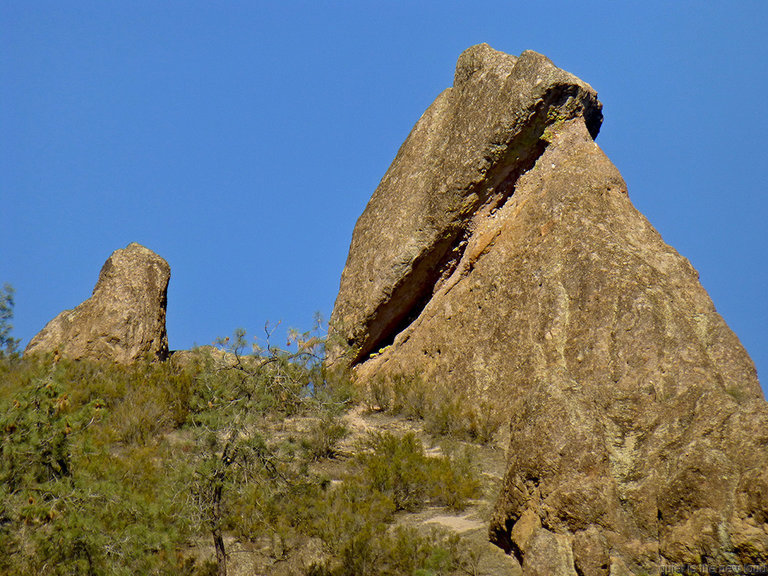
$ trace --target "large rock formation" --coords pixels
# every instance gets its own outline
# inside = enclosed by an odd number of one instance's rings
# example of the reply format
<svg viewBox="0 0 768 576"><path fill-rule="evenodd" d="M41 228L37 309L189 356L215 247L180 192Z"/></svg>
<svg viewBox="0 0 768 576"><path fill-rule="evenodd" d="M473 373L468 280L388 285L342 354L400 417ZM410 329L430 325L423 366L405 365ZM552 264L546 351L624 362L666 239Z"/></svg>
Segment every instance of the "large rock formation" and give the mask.
<svg viewBox="0 0 768 576"><path fill-rule="evenodd" d="M165 260L150 250L134 242L123 249L113 252L102 268L92 296L74 309L64 311L54 318L30 342L25 351L25 355L38 353L55 352L72 359L109 360L127 364L142 359L165 360L168 356L168 343L165 323L166 317L167 290L171 269Z"/></svg>
<svg viewBox="0 0 768 576"><path fill-rule="evenodd" d="M442 93L414 127L356 225L331 322L335 336L351 346L351 354L331 353L331 362L351 364L360 379L415 373L452 391L496 402L512 422L507 472L490 528L491 540L518 558L525 574L614 575L643 573L671 563L768 563L768 410L751 359L717 312L689 262L668 245L631 203L622 177L593 140L602 121L601 106L592 88L532 51L515 58L481 45L469 49L459 58L453 87Z"/></svg>

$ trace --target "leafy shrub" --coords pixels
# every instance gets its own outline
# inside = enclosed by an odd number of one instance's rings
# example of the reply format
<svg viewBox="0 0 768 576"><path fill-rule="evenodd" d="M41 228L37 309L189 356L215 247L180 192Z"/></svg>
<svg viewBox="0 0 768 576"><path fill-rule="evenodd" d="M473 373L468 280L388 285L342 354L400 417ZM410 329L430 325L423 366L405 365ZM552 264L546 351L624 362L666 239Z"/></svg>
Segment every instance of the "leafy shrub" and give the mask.
<svg viewBox="0 0 768 576"><path fill-rule="evenodd" d="M427 576L461 573L472 573L476 562L476 557L462 545L459 537L444 530L433 527L427 529L421 528L398 526L394 530L362 531L342 550L340 560L334 563L315 564L307 571L308 576L398 576L402 575Z"/></svg>
<svg viewBox="0 0 768 576"><path fill-rule="evenodd" d="M358 575L411 574L417 569L434 571L423 574L440 574L446 566L453 566L460 561L458 538L448 539L444 534L433 531L423 534L413 529L398 529L392 532L389 526L398 510L415 511L428 504L448 506L460 510L468 499L477 495L479 487L467 458L429 457L418 438L411 432L402 436L386 433L371 435L365 444L365 451L355 458L353 470L336 483L313 487L306 492L304 498L296 500L298 514L294 517L297 528L312 536L322 538L329 552L337 560L314 566L309 573L336 576Z"/></svg>
<svg viewBox="0 0 768 576"><path fill-rule="evenodd" d="M339 414L346 411L350 406L358 400L359 392L353 381L349 370L340 368L329 370L323 365L313 367L313 373L311 379L311 398L315 404L325 410L335 414Z"/></svg>
<svg viewBox="0 0 768 576"><path fill-rule="evenodd" d="M501 413L494 404L486 400L473 399L463 391L448 390L438 385L427 384L418 376L397 374L390 376L380 376L372 379L367 388L366 404L369 410L388 412L423 421L426 430L433 435L444 436L486 444L492 442L504 421Z"/></svg>
<svg viewBox="0 0 768 576"><path fill-rule="evenodd" d="M336 555L342 555L345 550L359 547L363 539L372 539L386 530L387 523L391 521L396 510L396 506L388 496L379 492L369 490L364 484L351 480L344 480L341 484L306 493L304 500L300 502L296 519L302 521L297 527L309 535L319 537L324 543L328 551Z"/></svg>
<svg viewBox="0 0 768 576"><path fill-rule="evenodd" d="M411 431L410 432L400 437L390 433L372 434L368 444L371 452L363 453L359 458L363 467L358 480L371 490L384 494L391 498L397 510L414 511L428 501L434 505L442 505L461 510L468 499L478 495L480 485L474 478L468 458L432 457L426 455L422 443Z"/></svg>
<svg viewBox="0 0 768 576"><path fill-rule="evenodd" d="M302 443L303 448L306 450L311 460L318 460L324 458L330 458L336 456L336 447L339 441L348 435L348 428L340 418L331 413L326 413L319 419L313 423Z"/></svg>
<svg viewBox="0 0 768 576"><path fill-rule="evenodd" d="M373 411L387 412L392 409L393 399L393 393L390 382L386 378L380 377L373 377L367 385L366 395L365 399L368 410Z"/></svg>
<svg viewBox="0 0 768 576"><path fill-rule="evenodd" d="M393 412L404 415L407 418L421 420L425 419L430 414L432 399L435 393L434 389L426 384L417 376L412 377L400 374L396 374L391 377L393 396Z"/></svg>

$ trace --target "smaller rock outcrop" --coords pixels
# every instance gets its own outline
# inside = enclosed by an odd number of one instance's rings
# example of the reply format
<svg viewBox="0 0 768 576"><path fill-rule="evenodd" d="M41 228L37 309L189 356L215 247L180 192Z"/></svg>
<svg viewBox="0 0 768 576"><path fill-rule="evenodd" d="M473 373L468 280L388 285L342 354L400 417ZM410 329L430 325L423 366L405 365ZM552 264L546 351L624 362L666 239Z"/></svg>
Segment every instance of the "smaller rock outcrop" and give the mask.
<svg viewBox="0 0 768 576"><path fill-rule="evenodd" d="M101 270L98 281L90 298L72 310L65 310L48 323L30 342L25 351L25 355L54 352L71 359L107 360L128 364L141 359L164 360L168 357L168 344L166 326L167 289L170 277L170 268L167 262L152 251L136 243L132 243L124 249L116 250L107 260Z"/></svg>

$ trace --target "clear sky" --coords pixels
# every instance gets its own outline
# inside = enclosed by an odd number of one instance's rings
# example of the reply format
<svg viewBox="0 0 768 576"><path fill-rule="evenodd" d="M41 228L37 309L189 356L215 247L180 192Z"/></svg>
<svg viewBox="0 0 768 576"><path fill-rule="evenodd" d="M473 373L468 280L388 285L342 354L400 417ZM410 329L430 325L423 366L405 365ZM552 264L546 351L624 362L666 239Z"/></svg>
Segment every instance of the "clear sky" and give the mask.
<svg viewBox="0 0 768 576"><path fill-rule="evenodd" d="M625 176L632 200L671 245L692 261L718 309L754 358L766 389L767 371L768 121L765 102L768 91L768 2L498 2L324 2L66 1L0 0L0 282L10 282L18 290L14 335L25 343L61 310L74 307L90 295L101 266L112 251L136 240L164 257L172 267L167 324L172 350L207 344L241 326L258 335L267 320L302 329L310 327L315 310L329 317L355 222L408 132L437 94L451 84L456 58L467 46L483 42L510 54L533 48L595 87L604 105L605 120L598 142Z"/></svg>

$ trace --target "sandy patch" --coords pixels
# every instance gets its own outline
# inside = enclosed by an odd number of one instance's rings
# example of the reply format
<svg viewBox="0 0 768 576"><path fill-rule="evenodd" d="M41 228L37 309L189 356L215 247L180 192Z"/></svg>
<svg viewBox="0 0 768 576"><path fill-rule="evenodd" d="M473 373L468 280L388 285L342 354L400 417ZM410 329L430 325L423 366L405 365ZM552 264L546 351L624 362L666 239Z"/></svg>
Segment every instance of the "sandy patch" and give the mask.
<svg viewBox="0 0 768 576"><path fill-rule="evenodd" d="M468 516L460 516L438 515L426 521L426 523L436 523L450 529L459 534L478 529L483 529L486 527L485 523L479 520L469 518Z"/></svg>

